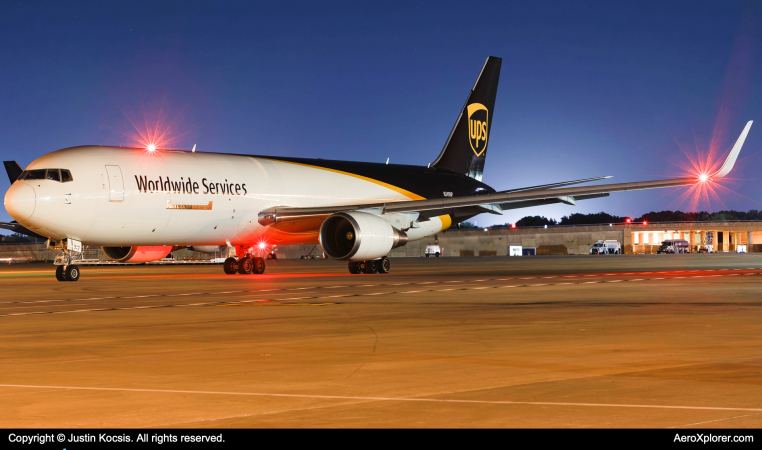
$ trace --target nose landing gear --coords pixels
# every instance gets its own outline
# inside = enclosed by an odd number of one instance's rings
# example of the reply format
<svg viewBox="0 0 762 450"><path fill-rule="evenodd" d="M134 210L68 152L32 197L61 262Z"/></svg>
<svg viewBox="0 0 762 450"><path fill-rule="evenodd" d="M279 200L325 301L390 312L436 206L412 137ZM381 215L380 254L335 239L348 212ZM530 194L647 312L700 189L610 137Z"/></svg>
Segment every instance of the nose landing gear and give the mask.
<svg viewBox="0 0 762 450"><path fill-rule="evenodd" d="M56 279L59 281L78 281L80 277L81 272L79 267L73 264L65 266L61 265L57 266L56 271Z"/></svg>
<svg viewBox="0 0 762 450"><path fill-rule="evenodd" d="M350 274L358 274L362 273L369 274L382 273L382 274L390 272L390 261L388 257L385 256L377 260L363 261L348 261L348 267Z"/></svg>
<svg viewBox="0 0 762 450"><path fill-rule="evenodd" d="M69 265L71 266L67 266L64 272L69 282L70 281L78 281L78 280L80 276L80 269L78 266L74 265Z"/></svg>
<svg viewBox="0 0 762 450"><path fill-rule="evenodd" d="M55 258L56 270L56 279L59 281L79 281L81 271L79 266L73 264L73 261L82 258L82 244L77 241L71 241L67 239L60 241L54 241L48 240L47 247L61 251Z"/></svg>

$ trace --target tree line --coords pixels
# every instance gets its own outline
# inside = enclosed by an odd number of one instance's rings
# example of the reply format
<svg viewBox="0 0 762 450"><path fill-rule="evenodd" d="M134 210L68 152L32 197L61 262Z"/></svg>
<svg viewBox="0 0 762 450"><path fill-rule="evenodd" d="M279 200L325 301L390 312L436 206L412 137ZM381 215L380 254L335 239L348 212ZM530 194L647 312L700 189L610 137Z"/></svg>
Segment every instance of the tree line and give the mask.
<svg viewBox="0 0 762 450"><path fill-rule="evenodd" d="M516 222L517 227L534 227L562 225L587 225L621 223L625 223L628 218L634 223L651 222L708 222L713 221L718 222L740 220L757 220L762 221L762 210L749 210L748 212L731 210L725 210L713 213L704 211L698 212L667 211L650 212L638 217L615 216L604 212L587 214L575 213L562 217L559 222L555 219L537 215L524 217ZM508 227L512 225L507 223L495 227Z"/></svg>

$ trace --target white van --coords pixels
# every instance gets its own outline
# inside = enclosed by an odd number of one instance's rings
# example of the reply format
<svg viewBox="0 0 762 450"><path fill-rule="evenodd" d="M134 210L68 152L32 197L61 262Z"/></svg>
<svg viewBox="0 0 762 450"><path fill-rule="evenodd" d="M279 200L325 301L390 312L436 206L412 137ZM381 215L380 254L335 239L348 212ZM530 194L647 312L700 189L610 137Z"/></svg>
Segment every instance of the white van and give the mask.
<svg viewBox="0 0 762 450"><path fill-rule="evenodd" d="M442 252L441 251L440 247L437 245L428 245L425 250L425 255L426 257L433 256L440 257Z"/></svg>
<svg viewBox="0 0 762 450"><path fill-rule="evenodd" d="M618 241L614 240L598 240L591 248L589 252L590 255L611 254L621 254L621 245Z"/></svg>

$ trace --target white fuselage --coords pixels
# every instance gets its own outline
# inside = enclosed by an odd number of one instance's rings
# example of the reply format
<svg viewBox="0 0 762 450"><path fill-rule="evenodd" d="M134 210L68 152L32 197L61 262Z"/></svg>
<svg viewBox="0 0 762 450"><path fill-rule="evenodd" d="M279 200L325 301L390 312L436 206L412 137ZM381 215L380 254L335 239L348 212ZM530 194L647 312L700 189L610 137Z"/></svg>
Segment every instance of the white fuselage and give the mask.
<svg viewBox="0 0 762 450"><path fill-rule="evenodd" d="M305 207L380 202L395 202L421 198L411 193L377 181L343 172L296 163L277 161L261 157L167 150L151 152L143 149L89 146L59 150L36 159L26 169L68 169L74 180L66 182L43 179L16 181L5 196L6 210L23 226L52 239L74 239L90 245L113 246L246 245L265 238L273 244L298 244L317 243L317 228L285 233L258 223L258 212L277 206ZM420 239L440 231L450 221L433 218L411 230L410 240Z"/></svg>

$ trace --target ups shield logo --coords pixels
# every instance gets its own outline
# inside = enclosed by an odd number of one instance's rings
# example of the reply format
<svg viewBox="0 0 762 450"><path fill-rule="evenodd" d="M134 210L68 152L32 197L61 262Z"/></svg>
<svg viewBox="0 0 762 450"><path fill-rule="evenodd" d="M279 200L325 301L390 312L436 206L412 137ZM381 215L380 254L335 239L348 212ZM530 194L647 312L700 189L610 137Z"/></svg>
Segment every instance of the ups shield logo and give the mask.
<svg viewBox="0 0 762 450"><path fill-rule="evenodd" d="M486 107L479 103L473 103L467 106L469 130L469 141L472 149L477 157L481 156L486 149L487 145L488 131L488 111Z"/></svg>

